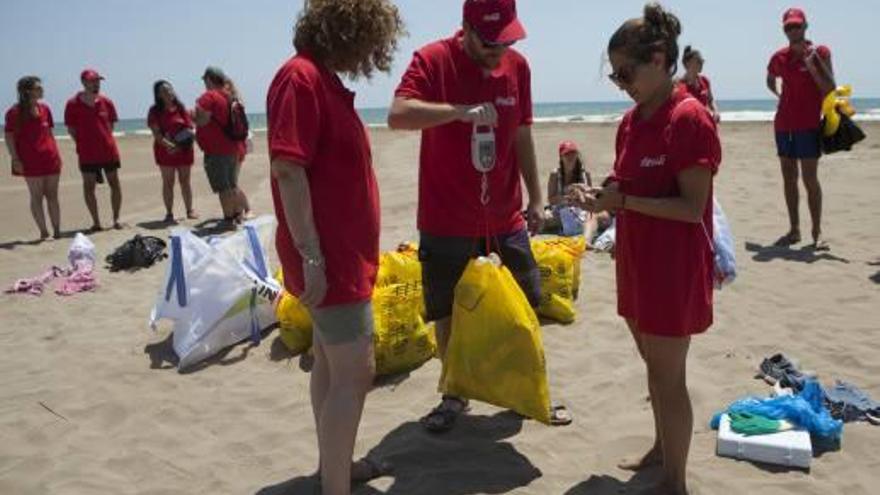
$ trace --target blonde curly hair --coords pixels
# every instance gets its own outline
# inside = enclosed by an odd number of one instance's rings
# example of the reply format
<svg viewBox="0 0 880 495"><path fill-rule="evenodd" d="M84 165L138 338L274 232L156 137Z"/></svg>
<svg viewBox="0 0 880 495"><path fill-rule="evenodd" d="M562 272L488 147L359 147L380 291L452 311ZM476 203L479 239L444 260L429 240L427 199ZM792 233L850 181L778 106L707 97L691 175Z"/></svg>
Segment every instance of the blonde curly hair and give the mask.
<svg viewBox="0 0 880 495"><path fill-rule="evenodd" d="M299 52L305 51L332 70L344 73L354 79L361 77L371 78L375 70L386 73L390 71L394 53L397 49L399 37L406 34L405 26L395 5L388 0L307 0L295 26L294 45Z"/></svg>

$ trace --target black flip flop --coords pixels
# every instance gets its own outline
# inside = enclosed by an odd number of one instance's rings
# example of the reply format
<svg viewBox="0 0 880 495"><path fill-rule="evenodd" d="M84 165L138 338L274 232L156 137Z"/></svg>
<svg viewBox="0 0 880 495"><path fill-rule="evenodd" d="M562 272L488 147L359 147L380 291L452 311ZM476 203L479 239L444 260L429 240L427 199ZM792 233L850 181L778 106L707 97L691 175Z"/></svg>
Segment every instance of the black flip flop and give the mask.
<svg viewBox="0 0 880 495"><path fill-rule="evenodd" d="M352 466L352 471L351 482L355 484L362 484L367 483L373 480L392 475L393 473L393 466L390 462L369 458L371 457L365 457L355 462ZM366 465L368 469L365 475L354 477L354 466L357 464Z"/></svg>
<svg viewBox="0 0 880 495"><path fill-rule="evenodd" d="M566 426L572 424L573 418L569 410L563 405L556 405L551 407L550 412L550 426Z"/></svg>
<svg viewBox="0 0 880 495"><path fill-rule="evenodd" d="M443 395L441 403L425 416L420 419L420 422L427 431L437 434L447 432L451 430L460 415L465 413L470 409L467 401L458 397ZM457 401L462 405L457 412L447 405L448 401Z"/></svg>

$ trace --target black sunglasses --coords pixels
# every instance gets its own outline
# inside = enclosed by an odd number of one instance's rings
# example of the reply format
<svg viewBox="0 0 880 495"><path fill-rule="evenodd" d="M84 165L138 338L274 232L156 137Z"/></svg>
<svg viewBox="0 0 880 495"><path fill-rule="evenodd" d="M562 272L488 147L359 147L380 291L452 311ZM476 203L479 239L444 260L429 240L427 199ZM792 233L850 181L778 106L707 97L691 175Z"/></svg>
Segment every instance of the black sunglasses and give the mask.
<svg viewBox="0 0 880 495"><path fill-rule="evenodd" d="M637 64L629 64L631 65L626 65L608 75L609 79L618 86L630 85L634 81Z"/></svg>
<svg viewBox="0 0 880 495"><path fill-rule="evenodd" d="M486 41L478 31L472 28L472 30L478 39L485 49L489 49L508 48L512 47L516 42L516 40L502 43Z"/></svg>
<svg viewBox="0 0 880 495"><path fill-rule="evenodd" d="M791 31L800 30L804 28L805 27L801 24L790 24L784 26L784 31L788 32Z"/></svg>

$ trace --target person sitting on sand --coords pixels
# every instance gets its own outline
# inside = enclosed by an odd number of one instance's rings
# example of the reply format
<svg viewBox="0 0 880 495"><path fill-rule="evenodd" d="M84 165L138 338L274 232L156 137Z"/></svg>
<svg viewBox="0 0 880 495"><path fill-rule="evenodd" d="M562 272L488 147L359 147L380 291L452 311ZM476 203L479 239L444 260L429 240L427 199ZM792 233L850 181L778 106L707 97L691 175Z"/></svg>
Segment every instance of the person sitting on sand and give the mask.
<svg viewBox="0 0 880 495"><path fill-rule="evenodd" d="M60 238L60 209L58 197L59 176L63 165L53 133L54 123L50 108L41 101L44 94L41 80L34 76L27 76L20 79L17 84L18 102L6 112L4 132L5 143L11 158L13 175L24 176L30 196L30 211L40 232L40 241L50 237L46 224L43 204L45 200L53 230L52 238Z"/></svg>
<svg viewBox="0 0 880 495"><path fill-rule="evenodd" d="M564 231L561 218L561 209L565 207L572 207L565 196L571 185L580 184L592 187L592 177L584 164L580 151L574 142L567 140L560 143L559 148L559 167L550 174L547 185L549 206L547 207L543 232L557 234ZM595 238L611 225L613 214L609 212L602 212L595 214L583 212L585 217L583 231L587 244L590 249ZM573 207L580 212L579 208Z"/></svg>
<svg viewBox="0 0 880 495"><path fill-rule="evenodd" d="M689 45L684 48L682 59L682 63L686 71L684 75L679 79L679 83L684 86L687 91L709 109L712 114L715 121L720 123L720 114L717 108L711 86L710 80L702 73L705 62L700 51L694 49Z"/></svg>

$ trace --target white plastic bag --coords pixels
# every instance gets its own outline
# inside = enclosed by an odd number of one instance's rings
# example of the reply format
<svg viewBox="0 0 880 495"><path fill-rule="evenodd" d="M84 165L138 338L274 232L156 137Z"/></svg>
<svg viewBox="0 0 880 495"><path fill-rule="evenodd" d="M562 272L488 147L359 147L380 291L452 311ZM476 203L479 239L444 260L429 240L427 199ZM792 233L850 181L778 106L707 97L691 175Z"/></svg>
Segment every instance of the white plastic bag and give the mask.
<svg viewBox="0 0 880 495"><path fill-rule="evenodd" d="M580 235L584 234L584 227L587 217L587 213L580 208L573 206L563 206L558 208L558 213L562 229L562 235L568 237Z"/></svg>
<svg viewBox="0 0 880 495"><path fill-rule="evenodd" d="M609 252L613 250L616 242L616 218L612 218L611 225L600 235L592 242L593 249L603 252Z"/></svg>
<svg viewBox="0 0 880 495"><path fill-rule="evenodd" d="M174 229L171 234L170 255L166 276L150 318L150 326L155 329L160 318L173 320L173 347L179 358L178 369L185 369L250 336L257 343L262 330L276 323L274 303L281 290L270 269L266 249L273 244L276 222L274 216L264 216L246 223L240 231L209 244L185 228Z"/></svg>
<svg viewBox="0 0 880 495"><path fill-rule="evenodd" d="M68 259L71 266L75 266L77 261L83 260L88 262L94 266L96 259L95 244L84 234L78 231L68 250Z"/></svg>
<svg viewBox="0 0 880 495"><path fill-rule="evenodd" d="M720 289L734 281L737 276L734 241L733 235L727 218L717 198L713 198L713 225L714 229L713 242L713 251L715 260L714 275L714 283L716 289Z"/></svg>

